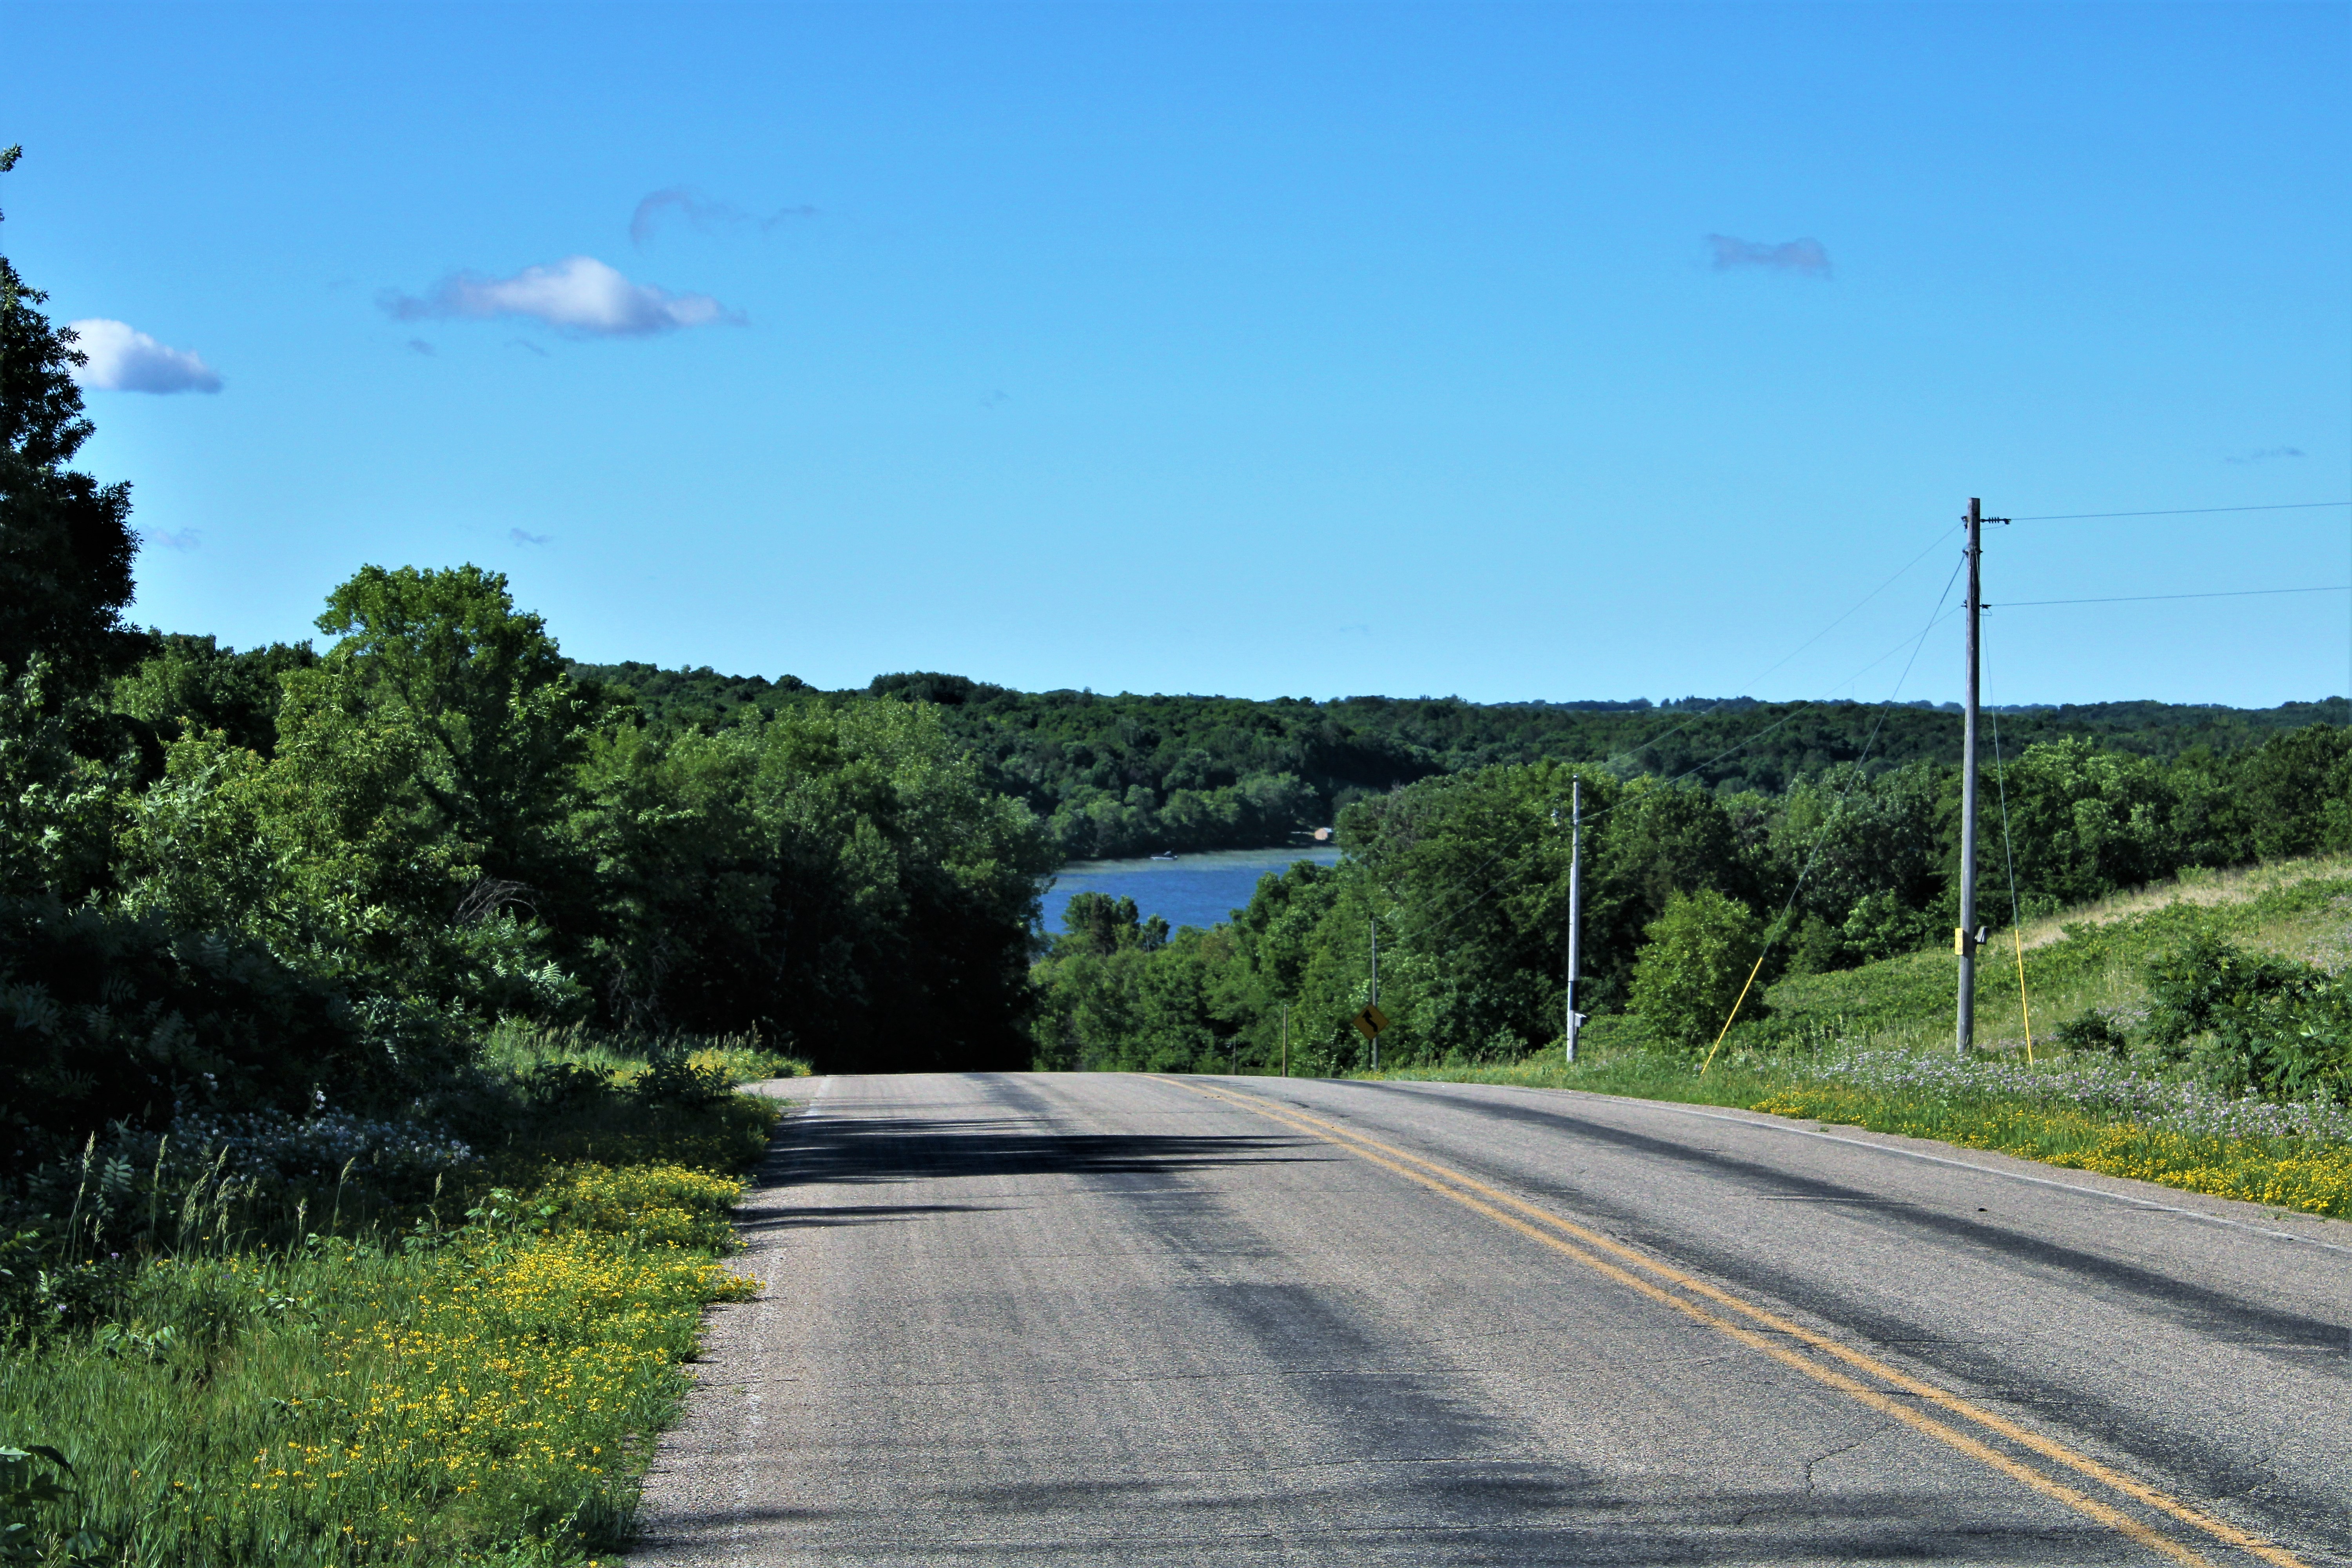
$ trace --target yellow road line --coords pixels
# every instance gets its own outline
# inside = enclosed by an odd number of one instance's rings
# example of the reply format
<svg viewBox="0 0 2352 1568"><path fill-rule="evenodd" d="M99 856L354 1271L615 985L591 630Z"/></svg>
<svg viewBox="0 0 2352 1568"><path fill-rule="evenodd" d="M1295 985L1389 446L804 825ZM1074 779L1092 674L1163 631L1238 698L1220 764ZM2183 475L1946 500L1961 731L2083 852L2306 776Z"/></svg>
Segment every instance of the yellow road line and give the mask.
<svg viewBox="0 0 2352 1568"><path fill-rule="evenodd" d="M1163 1079L1167 1083L1228 1102L1339 1146L1530 1237L1917 1428L2179 1562L2199 1564L2206 1560L2092 1498L2074 1491L1969 1437L1840 1373L1516 1218L1509 1209L1725 1307L1775 1333L1786 1335L1956 1415L1970 1420L2037 1454L2280 1568L2307 1568L2295 1555L2047 1437L1609 1237L1453 1169L1295 1108L1268 1102L1257 1096Z"/></svg>

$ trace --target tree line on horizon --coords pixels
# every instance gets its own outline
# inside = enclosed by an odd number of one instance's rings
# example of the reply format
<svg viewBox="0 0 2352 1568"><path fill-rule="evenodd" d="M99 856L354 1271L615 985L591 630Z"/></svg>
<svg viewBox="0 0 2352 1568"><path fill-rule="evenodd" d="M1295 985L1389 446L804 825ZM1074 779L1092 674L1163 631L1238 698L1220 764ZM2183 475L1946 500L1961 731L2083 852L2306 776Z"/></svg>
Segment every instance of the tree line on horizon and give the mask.
<svg viewBox="0 0 2352 1568"><path fill-rule="evenodd" d="M948 732L978 757L990 787L1023 800L1044 822L1056 854L1065 860L1224 848L1279 847L1305 829L1334 824L1344 806L1422 779L1543 761L1598 764L1613 778L1685 779L1722 794L1774 794L1843 763L1879 773L1919 761L1957 763L1962 742L1957 705L1766 702L1747 699L1478 704L1454 698L1306 700L1021 691L936 672L886 674L854 692L822 692L790 676L778 681L626 664L574 667L575 673L631 695L654 730L717 729L794 707L886 695L936 706ZM1998 721L2012 751L2068 735L2166 763L2190 753L2235 754L2286 730L2352 719L2352 707L2340 698L2261 710L2137 701L2001 710Z"/></svg>

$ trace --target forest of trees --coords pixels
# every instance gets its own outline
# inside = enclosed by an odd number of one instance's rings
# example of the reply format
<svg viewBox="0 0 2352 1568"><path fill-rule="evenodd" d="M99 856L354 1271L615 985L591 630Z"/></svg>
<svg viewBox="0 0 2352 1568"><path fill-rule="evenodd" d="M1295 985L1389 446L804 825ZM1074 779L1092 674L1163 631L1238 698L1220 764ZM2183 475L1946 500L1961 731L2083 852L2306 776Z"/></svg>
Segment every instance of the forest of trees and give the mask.
<svg viewBox="0 0 2352 1568"><path fill-rule="evenodd" d="M1741 973L1772 938L1763 978L1843 968L1947 942L1957 919L1960 776L1957 766L1924 758L1882 771L1841 763L1771 795L1617 777L1605 768L1538 761L1431 778L1348 805L1339 816L1343 861L1267 875L1233 922L1173 931L1098 895L1079 895L1037 971L1041 1066L1202 1071L1275 1061L1286 1019L1295 1068L1318 1074L1362 1066L1366 1045L1347 1020L1368 1000L1370 932L1380 930L1381 1007L1395 1022L1381 1046L1387 1065L1512 1059L1562 1035L1571 782L1581 789L1585 826L1580 1008L1597 1015L1635 1008L1676 1044L1702 1044L1728 1009L1680 1007L1673 966L1733 959ZM2011 854L2021 910L2029 918L2196 868L2352 849L2352 730L2313 723L2225 755L2196 747L2166 763L2068 736L2031 745L1986 781L1980 918L2006 924Z"/></svg>
<svg viewBox="0 0 2352 1568"><path fill-rule="evenodd" d="M573 666L575 674L631 696L657 733L696 725L710 731L793 708L892 695L937 706L948 733L979 758L989 786L1021 799L1040 816L1061 859L1286 844L1304 829L1332 824L1342 806L1422 778L1541 761L1600 764L1613 777L1684 779L1722 793L1776 793L1844 762L1881 770L1916 761L1958 763L1961 738L1957 707L1760 702L1750 699L1478 704L1454 699L1253 700L1060 691L1025 693L935 672L881 675L859 692L823 693L789 676L778 681L634 665ZM2012 750L2067 736L2155 760L2242 752L2283 731L2352 718L2343 699L2258 710L2138 701L2003 710L1998 721Z"/></svg>

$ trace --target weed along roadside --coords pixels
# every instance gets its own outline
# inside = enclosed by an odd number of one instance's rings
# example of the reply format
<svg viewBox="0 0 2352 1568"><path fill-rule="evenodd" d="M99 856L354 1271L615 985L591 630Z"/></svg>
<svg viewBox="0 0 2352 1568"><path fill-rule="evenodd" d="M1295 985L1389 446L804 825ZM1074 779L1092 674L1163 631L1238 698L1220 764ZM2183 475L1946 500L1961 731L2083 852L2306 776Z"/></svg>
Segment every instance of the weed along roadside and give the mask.
<svg viewBox="0 0 2352 1568"><path fill-rule="evenodd" d="M2019 946L2025 996L2039 1021L2029 1050L2016 972L1986 973L1978 998L1979 1050L1961 1058L1949 1047L1948 958L1930 952L1782 982L1769 990L1766 1016L1732 1026L1722 1055L1703 1075L1687 1053L1664 1048L1636 1016L1612 1017L1585 1031L1579 1063L1565 1065L1557 1048L1509 1064L1402 1070L1380 1078L1547 1087L1730 1107L1926 1139L2313 1215L2352 1219L2352 988L2343 967L2352 933L2352 878L2340 859L2289 863L2132 892L2027 927Z"/></svg>
<svg viewBox="0 0 2352 1568"><path fill-rule="evenodd" d="M705 1306L757 1290L726 1267L741 1173L764 1147L782 1104L732 1085L797 1071L797 1064L738 1047L652 1052L564 1039L531 1041L476 1086L473 1122L504 1127L497 1146L424 1138L419 1129L298 1121L189 1129L193 1136L91 1142L51 1227L15 1233L1 1279L11 1332L0 1357L0 1427L15 1448L0 1473L0 1561L124 1564L593 1563L625 1542L653 1441L679 1408Z"/></svg>

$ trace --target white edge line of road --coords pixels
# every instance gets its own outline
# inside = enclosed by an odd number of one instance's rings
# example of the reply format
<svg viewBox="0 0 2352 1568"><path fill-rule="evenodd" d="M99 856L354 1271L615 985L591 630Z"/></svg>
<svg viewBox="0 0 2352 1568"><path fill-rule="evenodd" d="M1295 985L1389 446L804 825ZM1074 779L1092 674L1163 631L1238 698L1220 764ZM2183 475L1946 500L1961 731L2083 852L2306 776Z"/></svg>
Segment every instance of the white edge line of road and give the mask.
<svg viewBox="0 0 2352 1568"><path fill-rule="evenodd" d="M2095 1187L2014 1172L1966 1161L1797 1126L1782 1119L1755 1120L1666 1102L1570 1090L1536 1089L1528 1092L1562 1094L1582 1099L1636 1104L1649 1109L1834 1142L2100 1198L2154 1212L2178 1215L2263 1237L2351 1255L2350 1247ZM1463 1085L1480 1088L1516 1089L1513 1085Z"/></svg>
<svg viewBox="0 0 2352 1568"><path fill-rule="evenodd" d="M751 1458L764 1423L763 1403L758 1386L747 1384L745 1391L746 1412L737 1446L734 1505L728 1531L729 1542L740 1544L744 1538L751 1502ZM776 1300L776 1277L783 1258L779 1247L770 1262L766 1277L761 1280L751 1338L765 1342ZM801 1112L803 1120L821 1114L822 1102L834 1082L832 1076L820 1077Z"/></svg>

